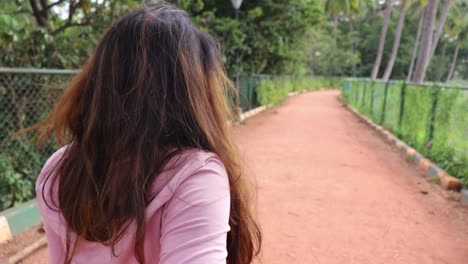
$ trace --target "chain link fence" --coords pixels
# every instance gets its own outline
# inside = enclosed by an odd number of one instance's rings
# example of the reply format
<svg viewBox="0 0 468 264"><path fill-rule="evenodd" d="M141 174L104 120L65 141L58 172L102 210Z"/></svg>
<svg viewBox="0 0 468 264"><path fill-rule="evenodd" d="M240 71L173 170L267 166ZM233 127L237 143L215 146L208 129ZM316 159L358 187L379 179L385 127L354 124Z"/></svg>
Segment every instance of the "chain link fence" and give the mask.
<svg viewBox="0 0 468 264"><path fill-rule="evenodd" d="M32 69L14 68L0 68L0 211L30 199L35 196L34 189L35 180L47 158L58 148L53 142L37 148L34 133L16 134L21 130L29 127L44 119L52 109L69 81L78 71L71 70ZM306 89L315 90L319 87L338 87L338 79L324 78L317 77L299 78L291 76L284 76L258 75L239 76L239 101L242 112L260 106L260 86L270 80L276 83L276 89L291 91Z"/></svg>
<svg viewBox="0 0 468 264"><path fill-rule="evenodd" d="M437 83L425 84L421 85L399 81L384 82L380 81L372 81L368 79L349 79L343 82L342 91L342 96L346 102L374 121L392 132L421 153L431 159L451 174L460 178L464 181L466 187L468 184L468 87L460 87Z"/></svg>
<svg viewBox="0 0 468 264"><path fill-rule="evenodd" d="M52 143L38 150L35 143L34 135L30 133L17 135L16 132L29 127L44 119L60 96L65 85L76 71L66 70L52 70L18 69L0 69L0 210L10 207L20 202L24 202L34 196L34 181L47 158L52 154L55 148Z"/></svg>
<svg viewBox="0 0 468 264"><path fill-rule="evenodd" d="M258 100L257 88L263 81L272 79L272 75L265 75L255 74L257 75L245 76L238 76L239 83L237 84L239 88L239 102L242 112L244 112L254 108L260 106L260 102Z"/></svg>
<svg viewBox="0 0 468 264"><path fill-rule="evenodd" d="M289 93L305 91L311 91L323 89L336 89L340 87L344 78L338 77L310 76L275 75L253 75L246 77L240 78L239 86L240 90L241 107L244 111L262 105L277 105L282 103L287 98Z"/></svg>

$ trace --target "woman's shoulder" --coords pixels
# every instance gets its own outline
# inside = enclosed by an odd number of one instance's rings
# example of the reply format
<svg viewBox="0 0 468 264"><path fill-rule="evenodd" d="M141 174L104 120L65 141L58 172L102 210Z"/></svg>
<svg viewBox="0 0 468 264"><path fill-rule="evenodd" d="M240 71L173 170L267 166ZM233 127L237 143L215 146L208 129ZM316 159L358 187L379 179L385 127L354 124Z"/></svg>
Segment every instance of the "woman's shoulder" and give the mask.
<svg viewBox="0 0 468 264"><path fill-rule="evenodd" d="M167 164L164 169L156 178L152 188L152 197L146 210L146 217L151 218L155 213L169 203L175 203L206 204L230 195L229 186L229 182L226 170L219 157L214 153L197 149L186 149L171 159Z"/></svg>
<svg viewBox="0 0 468 264"><path fill-rule="evenodd" d="M213 177L216 175L222 178L227 178L227 174L224 165L216 153L198 149L187 149L175 156L170 160L161 174L156 177L164 182L165 178L167 184L162 183L172 188L176 188L191 177L198 174L202 174L207 177Z"/></svg>
<svg viewBox="0 0 468 264"><path fill-rule="evenodd" d="M212 152L204 150L198 149L186 149L179 154L182 164L189 166L192 171L196 171L206 166L212 166L216 164L220 166L224 171L224 166L218 155Z"/></svg>
<svg viewBox="0 0 468 264"><path fill-rule="evenodd" d="M60 148L51 155L45 163L36 181L36 190L38 190L38 187L42 185L47 178L52 174L57 167L59 165L60 161L69 147L69 145L66 145Z"/></svg>

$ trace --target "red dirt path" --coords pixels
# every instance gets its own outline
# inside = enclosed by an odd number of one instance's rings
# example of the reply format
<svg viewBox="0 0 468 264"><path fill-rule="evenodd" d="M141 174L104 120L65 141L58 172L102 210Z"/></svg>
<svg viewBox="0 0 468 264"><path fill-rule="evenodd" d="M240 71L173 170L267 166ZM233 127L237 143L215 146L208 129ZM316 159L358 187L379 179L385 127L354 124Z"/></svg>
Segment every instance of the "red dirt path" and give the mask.
<svg viewBox="0 0 468 264"><path fill-rule="evenodd" d="M298 95L288 100L283 106L249 119L246 124L233 128L235 137L240 147L250 173L256 177L258 186L258 210L264 237L262 263L269 264L322 263L400 263L404 264L437 263L468 264L468 210L448 198L455 199L456 195L448 193L428 181L417 168L405 162L401 156L373 131L343 107L337 99L339 91L322 91ZM41 263L39 259L46 260L46 254L44 249L23 263Z"/></svg>

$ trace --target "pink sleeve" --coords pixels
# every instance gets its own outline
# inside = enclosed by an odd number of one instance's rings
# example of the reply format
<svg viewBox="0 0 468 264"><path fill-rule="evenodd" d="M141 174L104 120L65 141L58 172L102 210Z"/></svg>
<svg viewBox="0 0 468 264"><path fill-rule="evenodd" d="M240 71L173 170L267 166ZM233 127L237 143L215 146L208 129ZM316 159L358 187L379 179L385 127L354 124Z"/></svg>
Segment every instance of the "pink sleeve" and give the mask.
<svg viewBox="0 0 468 264"><path fill-rule="evenodd" d="M43 222L46 236L48 241L49 263L63 263L65 258L65 251L60 236L56 233L61 230L60 215L55 210L59 210L55 206L53 200L56 201L57 197L50 197L50 188L52 182L52 178L56 176L53 171L66 151L67 145L54 153L47 161L41 171L36 183L36 193L38 206ZM50 175L51 178L47 181L47 186L44 186L46 179L50 173L55 175ZM53 193L57 194L58 190L56 186L53 189ZM51 206L54 210L48 207ZM43 187L45 192L43 194Z"/></svg>
<svg viewBox="0 0 468 264"><path fill-rule="evenodd" d="M46 235L48 243L49 263L63 263L65 259L65 250L62 243L60 238L57 233L44 222L44 228L46 232Z"/></svg>
<svg viewBox="0 0 468 264"><path fill-rule="evenodd" d="M195 264L215 264L226 263L227 251L226 247L227 233L230 229L229 225L230 195L228 177L224 167L217 158L209 158L204 165L189 176L182 180L175 189L173 197L166 205L162 220L161 235L161 249L160 264L186 263Z"/></svg>

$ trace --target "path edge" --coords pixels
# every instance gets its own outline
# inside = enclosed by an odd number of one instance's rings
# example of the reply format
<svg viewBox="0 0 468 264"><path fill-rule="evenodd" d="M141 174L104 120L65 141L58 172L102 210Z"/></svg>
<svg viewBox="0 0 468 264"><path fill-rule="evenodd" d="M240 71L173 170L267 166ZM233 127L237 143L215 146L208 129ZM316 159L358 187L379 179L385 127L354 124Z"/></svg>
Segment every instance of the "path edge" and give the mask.
<svg viewBox="0 0 468 264"><path fill-rule="evenodd" d="M248 111L244 112L240 114L239 119L241 122L246 120L247 119L252 117L264 111L269 107L265 106L260 106L258 107L257 107Z"/></svg>
<svg viewBox="0 0 468 264"><path fill-rule="evenodd" d="M418 152L413 148L384 128L376 124L370 119L362 114L356 109L348 104L339 96L339 101L350 111L369 126L378 132L382 136L384 137L387 142L394 146L399 150L400 154L404 156L406 160L414 164L423 169L426 174L436 181L438 181L443 188L447 190L451 190L459 192L462 191L462 196L461 203L466 206L468 206L468 189L462 189L462 182L458 179L448 173L433 162Z"/></svg>
<svg viewBox="0 0 468 264"><path fill-rule="evenodd" d="M272 103L267 105L263 105L252 109L242 113L239 116L239 121L242 122L268 109L273 107ZM305 92L305 90L303 91L297 91L289 93L288 92L288 97L291 97L301 93Z"/></svg>
<svg viewBox="0 0 468 264"><path fill-rule="evenodd" d="M10 240L15 236L32 227L40 223L41 219L36 199L33 199L26 202L0 212L0 244Z"/></svg>

